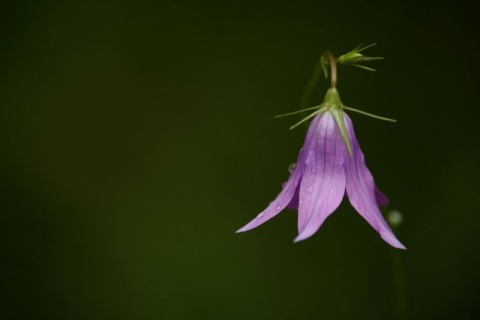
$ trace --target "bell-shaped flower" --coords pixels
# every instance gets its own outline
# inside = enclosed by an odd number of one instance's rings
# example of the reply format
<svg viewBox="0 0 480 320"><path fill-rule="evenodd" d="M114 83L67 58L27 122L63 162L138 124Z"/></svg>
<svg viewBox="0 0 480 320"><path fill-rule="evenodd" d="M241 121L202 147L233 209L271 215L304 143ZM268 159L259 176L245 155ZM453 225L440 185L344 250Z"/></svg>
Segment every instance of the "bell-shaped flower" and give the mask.
<svg viewBox="0 0 480 320"><path fill-rule="evenodd" d="M313 117L302 149L288 179L279 195L264 211L237 232L244 232L257 227L278 214L286 207L298 209L298 235L294 242L306 239L314 234L320 227L328 216L332 214L340 204L346 191L350 203L363 218L374 228L387 243L396 248L406 249L397 239L381 213L379 206L388 203L387 198L377 189L372 175L366 165L364 157L356 138L351 120L347 114L343 112L343 108L355 110L341 105L337 90L333 87L327 94L325 101L309 118Z"/></svg>

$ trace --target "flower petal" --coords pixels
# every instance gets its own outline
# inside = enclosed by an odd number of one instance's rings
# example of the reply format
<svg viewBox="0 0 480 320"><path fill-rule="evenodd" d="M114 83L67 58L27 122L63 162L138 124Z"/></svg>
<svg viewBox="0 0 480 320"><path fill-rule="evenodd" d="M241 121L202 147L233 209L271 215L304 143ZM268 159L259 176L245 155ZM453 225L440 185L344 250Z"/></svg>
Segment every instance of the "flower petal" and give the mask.
<svg viewBox="0 0 480 320"><path fill-rule="evenodd" d="M378 205L381 206L387 205L389 202L388 198L375 186L375 198L377 202Z"/></svg>
<svg viewBox="0 0 480 320"><path fill-rule="evenodd" d="M295 192L302 178L305 165L306 150L308 149L314 138L314 131L315 126L314 123L318 123L319 118L315 117L308 131L304 145L299 154L297 162L294 170L291 174L288 180L284 185L284 187L275 200L270 203L268 207L255 218L246 225L237 231L237 233L250 230L262 224L276 215L291 203L294 205L294 200Z"/></svg>
<svg viewBox="0 0 480 320"><path fill-rule="evenodd" d="M346 190L351 204L357 211L380 235L387 243L394 247L402 249L406 249L404 245L400 243L387 223L379 209L378 204L384 200L376 187L372 176L365 163L364 156L356 139L352 123L346 112L344 116L347 130L352 146L353 155L345 158L346 180Z"/></svg>
<svg viewBox="0 0 480 320"><path fill-rule="evenodd" d="M298 210L299 200L299 191L300 187L301 186L297 185L293 196L289 203L286 207L287 208L291 210L296 211ZM285 182L282 186L282 188L284 188L286 184Z"/></svg>
<svg viewBox="0 0 480 320"><path fill-rule="evenodd" d="M315 126L316 135L314 136L315 140L306 151L305 167L303 177L300 186L299 214L298 225L299 234L295 240L295 242L306 239L312 235L317 231L324 221L340 204L344 195L345 187L344 155L348 153L340 132L331 113L328 111L316 117L321 117L318 124L311 123Z"/></svg>

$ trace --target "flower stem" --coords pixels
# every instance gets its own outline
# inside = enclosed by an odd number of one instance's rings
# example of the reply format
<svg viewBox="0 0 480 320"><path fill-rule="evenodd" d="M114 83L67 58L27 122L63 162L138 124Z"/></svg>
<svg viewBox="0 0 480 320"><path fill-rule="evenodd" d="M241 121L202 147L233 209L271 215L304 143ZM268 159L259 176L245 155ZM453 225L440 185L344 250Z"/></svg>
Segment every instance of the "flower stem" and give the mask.
<svg viewBox="0 0 480 320"><path fill-rule="evenodd" d="M330 64L331 73L330 77L331 81L331 88L332 88L336 87L337 81L337 66L336 59L332 52L328 50L324 52L324 56L327 56L329 60Z"/></svg>

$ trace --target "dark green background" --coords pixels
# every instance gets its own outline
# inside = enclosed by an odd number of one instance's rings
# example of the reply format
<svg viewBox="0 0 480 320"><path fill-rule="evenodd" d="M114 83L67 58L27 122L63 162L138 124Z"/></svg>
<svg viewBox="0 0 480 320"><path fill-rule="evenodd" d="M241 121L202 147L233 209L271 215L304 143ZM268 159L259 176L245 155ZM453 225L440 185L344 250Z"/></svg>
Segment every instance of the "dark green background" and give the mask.
<svg viewBox="0 0 480 320"><path fill-rule="evenodd" d="M346 201L312 238L294 245L297 213L286 211L256 230L240 235L233 233L265 208L278 192L302 144L304 129L287 130L298 118L274 120L273 115L296 110L303 89L322 51L328 48L339 56L361 43L379 42L366 54L384 56L386 60L369 64L379 70L375 73L340 65L338 87L343 101L349 106L400 120L392 124L352 114L358 137L377 183L392 202L387 210L400 210L405 220L397 235L408 248L403 257L410 319L474 319L480 314L479 235L480 150L478 141L479 64L477 11L461 2L365 1L37 1L10 1L0 7L0 157L1 319L265 319L395 319L395 305L390 258L392 251ZM310 104L320 103L328 83L322 82Z"/></svg>

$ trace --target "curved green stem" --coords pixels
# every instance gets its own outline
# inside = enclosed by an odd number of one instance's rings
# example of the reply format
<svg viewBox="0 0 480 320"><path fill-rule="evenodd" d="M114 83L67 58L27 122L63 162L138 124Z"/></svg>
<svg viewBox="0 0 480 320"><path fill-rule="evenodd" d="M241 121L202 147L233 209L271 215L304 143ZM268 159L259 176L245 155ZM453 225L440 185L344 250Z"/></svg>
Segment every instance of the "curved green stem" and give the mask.
<svg viewBox="0 0 480 320"><path fill-rule="evenodd" d="M324 54L325 55L328 57L330 64L331 73L330 77L331 83L331 88L332 88L336 87L337 83L337 64L336 59L332 52L327 50Z"/></svg>

